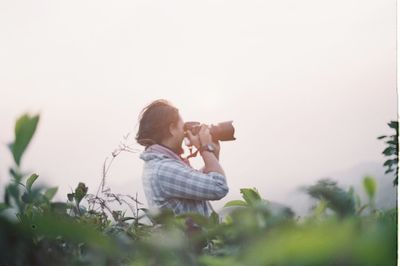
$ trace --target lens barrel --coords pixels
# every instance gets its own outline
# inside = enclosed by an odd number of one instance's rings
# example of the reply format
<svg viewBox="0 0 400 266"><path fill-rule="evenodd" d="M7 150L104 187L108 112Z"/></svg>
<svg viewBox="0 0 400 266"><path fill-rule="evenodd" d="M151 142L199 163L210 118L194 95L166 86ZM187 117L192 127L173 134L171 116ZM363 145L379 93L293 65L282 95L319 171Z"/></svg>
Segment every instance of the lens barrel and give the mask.
<svg viewBox="0 0 400 266"><path fill-rule="evenodd" d="M227 122L223 122L216 124L218 125L211 125L210 129L210 133L212 137L214 142L219 141L231 141L237 139L234 137L235 129L233 125L233 121L225 121ZM184 131L186 131L190 130L194 136L195 135L198 134L201 126L202 125L198 122L190 121L192 122L188 122L184 123Z"/></svg>

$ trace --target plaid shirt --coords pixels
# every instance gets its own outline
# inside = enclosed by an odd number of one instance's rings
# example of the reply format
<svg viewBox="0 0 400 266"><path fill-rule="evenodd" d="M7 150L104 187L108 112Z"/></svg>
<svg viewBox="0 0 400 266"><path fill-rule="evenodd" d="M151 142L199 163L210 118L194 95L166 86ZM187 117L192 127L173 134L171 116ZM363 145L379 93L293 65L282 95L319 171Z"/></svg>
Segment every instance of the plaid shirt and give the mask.
<svg viewBox="0 0 400 266"><path fill-rule="evenodd" d="M212 208L208 200L218 200L224 197L228 192L228 187L224 176L216 172L210 172L206 174L191 167L189 163L181 158L170 150L160 145L155 144L147 148L139 157L145 161L142 178L145 194L150 208L165 208L172 209L175 214L179 214L193 212L208 216L212 213Z"/></svg>

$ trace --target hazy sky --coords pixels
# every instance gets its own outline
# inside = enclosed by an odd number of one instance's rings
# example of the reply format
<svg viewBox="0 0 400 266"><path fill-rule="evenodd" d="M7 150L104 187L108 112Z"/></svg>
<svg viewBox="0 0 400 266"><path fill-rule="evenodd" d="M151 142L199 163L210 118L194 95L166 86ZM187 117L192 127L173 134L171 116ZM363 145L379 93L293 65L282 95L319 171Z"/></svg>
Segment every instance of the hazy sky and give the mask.
<svg viewBox="0 0 400 266"><path fill-rule="evenodd" d="M221 162L227 174L230 191L227 197L214 206L220 206L229 199L238 198L240 187L257 187L266 198L281 201L301 184L309 184L315 179L367 162L384 162L382 155L383 144L375 137L389 132L385 123L396 118L397 108L396 83L396 0L382 0L228 1L98 1L20 1L0 1L0 187L8 181L7 168L12 162L5 145L13 139L14 120L23 112L40 113L41 119L37 133L23 161L23 169L38 172L43 183L60 186L57 198L66 199L65 194L80 181L87 183L92 193L99 183L103 161L118 144L124 134L130 131L136 133L138 112L153 99L164 98L170 100L179 108L184 119L213 123L234 119L237 141L222 143ZM123 154L115 161L107 181L116 192L139 193L139 199L145 201L141 180L142 163L137 154ZM193 164L199 168L201 160L196 160Z"/></svg>

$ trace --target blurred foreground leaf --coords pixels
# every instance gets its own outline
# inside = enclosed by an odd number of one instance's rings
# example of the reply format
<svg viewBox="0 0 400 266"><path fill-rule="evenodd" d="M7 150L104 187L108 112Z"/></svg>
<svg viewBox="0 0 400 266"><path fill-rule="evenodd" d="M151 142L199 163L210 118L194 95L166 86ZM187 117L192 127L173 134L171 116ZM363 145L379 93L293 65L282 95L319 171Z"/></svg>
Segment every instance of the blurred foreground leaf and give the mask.
<svg viewBox="0 0 400 266"><path fill-rule="evenodd" d="M33 174L27 179L26 184L26 188L29 192L30 191L33 184L39 176L39 175L35 173Z"/></svg>
<svg viewBox="0 0 400 266"><path fill-rule="evenodd" d="M355 214L355 204L353 196L351 192L347 192L343 189L337 186L336 182L328 179L318 180L317 184L305 188L306 192L312 197L319 200L323 200L327 202L327 207L331 209L341 217L343 217Z"/></svg>
<svg viewBox="0 0 400 266"><path fill-rule="evenodd" d="M233 200L228 202L223 206L226 207L241 206L248 206L248 205L245 201L239 200Z"/></svg>
<svg viewBox="0 0 400 266"><path fill-rule="evenodd" d="M9 144L9 147L13 155L15 163L19 166L21 161L22 156L24 152L29 144L36 130L39 119L39 115L32 116L25 114L18 119L15 126L15 139L13 143Z"/></svg>
<svg viewBox="0 0 400 266"><path fill-rule="evenodd" d="M86 243L90 246L102 249L103 251L111 254L116 251L114 246L109 238L97 231L91 226L85 224L79 223L65 216L61 220L59 216L46 215L35 217L28 224L38 236L43 236L53 238L61 237L67 240Z"/></svg>
<svg viewBox="0 0 400 266"><path fill-rule="evenodd" d="M244 200L250 205L253 206L258 203L258 202L262 200L262 199L258 192L255 188L241 188L240 191Z"/></svg>
<svg viewBox="0 0 400 266"><path fill-rule="evenodd" d="M374 199L376 191L376 182L374 178L370 176L365 176L363 180L363 185L366 192L370 200Z"/></svg>

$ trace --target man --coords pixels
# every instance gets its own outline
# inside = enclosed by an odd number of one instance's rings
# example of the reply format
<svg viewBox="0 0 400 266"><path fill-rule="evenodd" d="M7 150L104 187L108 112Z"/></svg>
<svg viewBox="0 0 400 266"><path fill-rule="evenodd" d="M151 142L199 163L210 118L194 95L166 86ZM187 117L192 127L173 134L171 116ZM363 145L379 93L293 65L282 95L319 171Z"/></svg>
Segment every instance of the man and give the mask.
<svg viewBox="0 0 400 266"><path fill-rule="evenodd" d="M137 142L145 147L145 151L139 157L145 161L142 178L145 194L150 208L171 209L176 214L193 212L208 216L212 213L212 208L208 200L219 200L229 193L224 171L219 162L219 155L220 147L218 143L213 143L208 126L202 124L199 134L194 135L189 131L184 133L184 123L177 109L166 100L156 100L143 109L140 115L139 129L136 136ZM191 144L199 150L204 163L202 172L192 168L187 160L182 158L182 142L185 137L189 139Z"/></svg>

